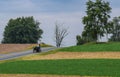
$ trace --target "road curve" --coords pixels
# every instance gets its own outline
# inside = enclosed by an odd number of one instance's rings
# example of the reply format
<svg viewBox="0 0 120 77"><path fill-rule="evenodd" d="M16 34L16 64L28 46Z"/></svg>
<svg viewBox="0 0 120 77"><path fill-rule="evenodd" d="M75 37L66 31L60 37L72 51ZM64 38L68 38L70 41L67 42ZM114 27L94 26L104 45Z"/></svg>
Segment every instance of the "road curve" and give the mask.
<svg viewBox="0 0 120 77"><path fill-rule="evenodd" d="M30 50L22 52L17 52L6 54L0 54L0 61L3 60L7 60L20 57L23 56L25 56L31 54L35 54L37 53L33 53L33 50ZM49 52L48 51L56 49L56 47L49 47L45 48L41 48L42 52L39 53L45 52Z"/></svg>

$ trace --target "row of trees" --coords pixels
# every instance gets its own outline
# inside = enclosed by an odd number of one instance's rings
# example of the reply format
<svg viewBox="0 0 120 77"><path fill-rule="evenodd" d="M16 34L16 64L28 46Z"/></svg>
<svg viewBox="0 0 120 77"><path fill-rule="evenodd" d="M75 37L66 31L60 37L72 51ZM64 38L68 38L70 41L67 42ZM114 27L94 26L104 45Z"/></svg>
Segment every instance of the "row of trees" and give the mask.
<svg viewBox="0 0 120 77"><path fill-rule="evenodd" d="M120 36L119 31L120 33L120 28L119 24L120 26L119 20L120 22L120 17L116 17L112 20L114 21L109 21L110 17L111 10L112 8L110 6L109 2L104 1L100 0L96 0L95 2L90 0L87 2L86 3L87 9L86 13L87 15L83 17L83 24L85 25L84 27L84 31L83 31L81 36L77 35L76 37L77 41L77 45L84 44L82 43L94 41L95 42L99 42L99 38L100 40L102 36L103 37L106 33L106 39L108 39L108 35L111 34L112 34L112 36L110 40L111 41L120 41Z"/></svg>
<svg viewBox="0 0 120 77"><path fill-rule="evenodd" d="M120 17L116 17L111 21L109 21L110 17L111 9L109 2L108 2L101 0L91 1L93 0L88 0L88 2L86 2L87 9L86 14L87 15L83 17L83 21L82 21L85 26L81 36L79 35L76 36L77 41L77 45L84 44L84 43L93 41L95 42L99 42L99 38L100 40L106 33L106 38L108 39L108 35L111 34L112 34L112 37L108 40L112 41L120 41ZM5 29L4 33L4 37L2 41L2 43L37 43L39 39L40 39L43 32L43 30L38 26L41 24L37 21L35 21L33 17L24 17L20 18L20 17L16 19L10 19ZM55 38L56 46L59 47L61 46L63 40L68 34L67 29L59 27L63 25L57 23L56 25L55 23Z"/></svg>

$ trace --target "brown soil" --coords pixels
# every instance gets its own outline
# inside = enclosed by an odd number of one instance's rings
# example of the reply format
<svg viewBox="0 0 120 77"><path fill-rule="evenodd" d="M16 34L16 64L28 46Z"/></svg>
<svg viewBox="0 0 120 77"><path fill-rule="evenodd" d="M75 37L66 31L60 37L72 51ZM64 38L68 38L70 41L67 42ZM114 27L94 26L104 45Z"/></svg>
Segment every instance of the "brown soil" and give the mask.
<svg viewBox="0 0 120 77"><path fill-rule="evenodd" d="M25 50L30 48L36 44L0 44L0 54L3 54L13 52L17 52Z"/></svg>
<svg viewBox="0 0 120 77"><path fill-rule="evenodd" d="M67 76L59 75L61 76L57 75L34 75L30 74L32 75L28 74L0 74L0 77L101 77L99 76ZM106 76L101 76L104 77Z"/></svg>
<svg viewBox="0 0 120 77"><path fill-rule="evenodd" d="M57 53L45 55L31 55L23 57L22 60L36 60L51 59L120 59L120 52L57 52Z"/></svg>

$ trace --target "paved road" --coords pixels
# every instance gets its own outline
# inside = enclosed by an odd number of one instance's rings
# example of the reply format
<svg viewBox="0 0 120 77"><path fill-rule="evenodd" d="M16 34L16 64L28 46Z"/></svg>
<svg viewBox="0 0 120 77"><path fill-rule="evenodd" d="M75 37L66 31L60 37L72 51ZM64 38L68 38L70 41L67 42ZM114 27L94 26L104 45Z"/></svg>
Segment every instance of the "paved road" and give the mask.
<svg viewBox="0 0 120 77"><path fill-rule="evenodd" d="M27 55L32 54L37 54L32 52L34 51L32 50L27 50L29 51L19 52L12 53L6 54L0 54L0 60L6 60L16 58ZM47 47L49 48L44 48L40 49L43 51L40 53L44 52L48 52L48 51L56 49L55 47Z"/></svg>

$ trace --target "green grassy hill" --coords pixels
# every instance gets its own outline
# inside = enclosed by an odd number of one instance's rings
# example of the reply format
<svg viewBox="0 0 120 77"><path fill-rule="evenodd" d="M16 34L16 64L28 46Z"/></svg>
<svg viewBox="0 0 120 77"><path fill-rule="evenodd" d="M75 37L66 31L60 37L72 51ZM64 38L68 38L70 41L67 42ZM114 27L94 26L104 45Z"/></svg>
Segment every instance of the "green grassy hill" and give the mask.
<svg viewBox="0 0 120 77"><path fill-rule="evenodd" d="M114 43L116 42L112 43L104 43L98 44L94 43L90 43L78 46L75 46L63 48L58 51L63 51L76 52L76 51L79 52L99 52L97 51L105 52L103 51L107 52L105 51L110 52L116 51L115 52L117 51L118 53L120 50L120 43L118 42Z"/></svg>
<svg viewBox="0 0 120 77"><path fill-rule="evenodd" d="M89 59L81 59L77 58L79 59L63 59L45 60L23 60L19 59L7 61L4 62L0 61L0 74L42 74L53 75L57 75L74 76L72 75L81 76L92 76L90 77L97 76L95 77L99 76L104 77L104 76L109 77L120 77L120 61L119 57L118 59L93 59L95 58ZM71 53L71 52L104 52L108 52L109 55L109 52L119 52L120 50L120 43L116 42L117 43L113 42L115 43L105 43L99 44L91 43L83 45L77 46L68 47L64 48L58 49L58 53L61 52L67 51ZM34 55L44 56L47 55L52 54L52 56L54 56L54 52L47 52L41 55L37 54ZM57 53L56 49L55 52ZM73 53L71 54L74 55Z"/></svg>

